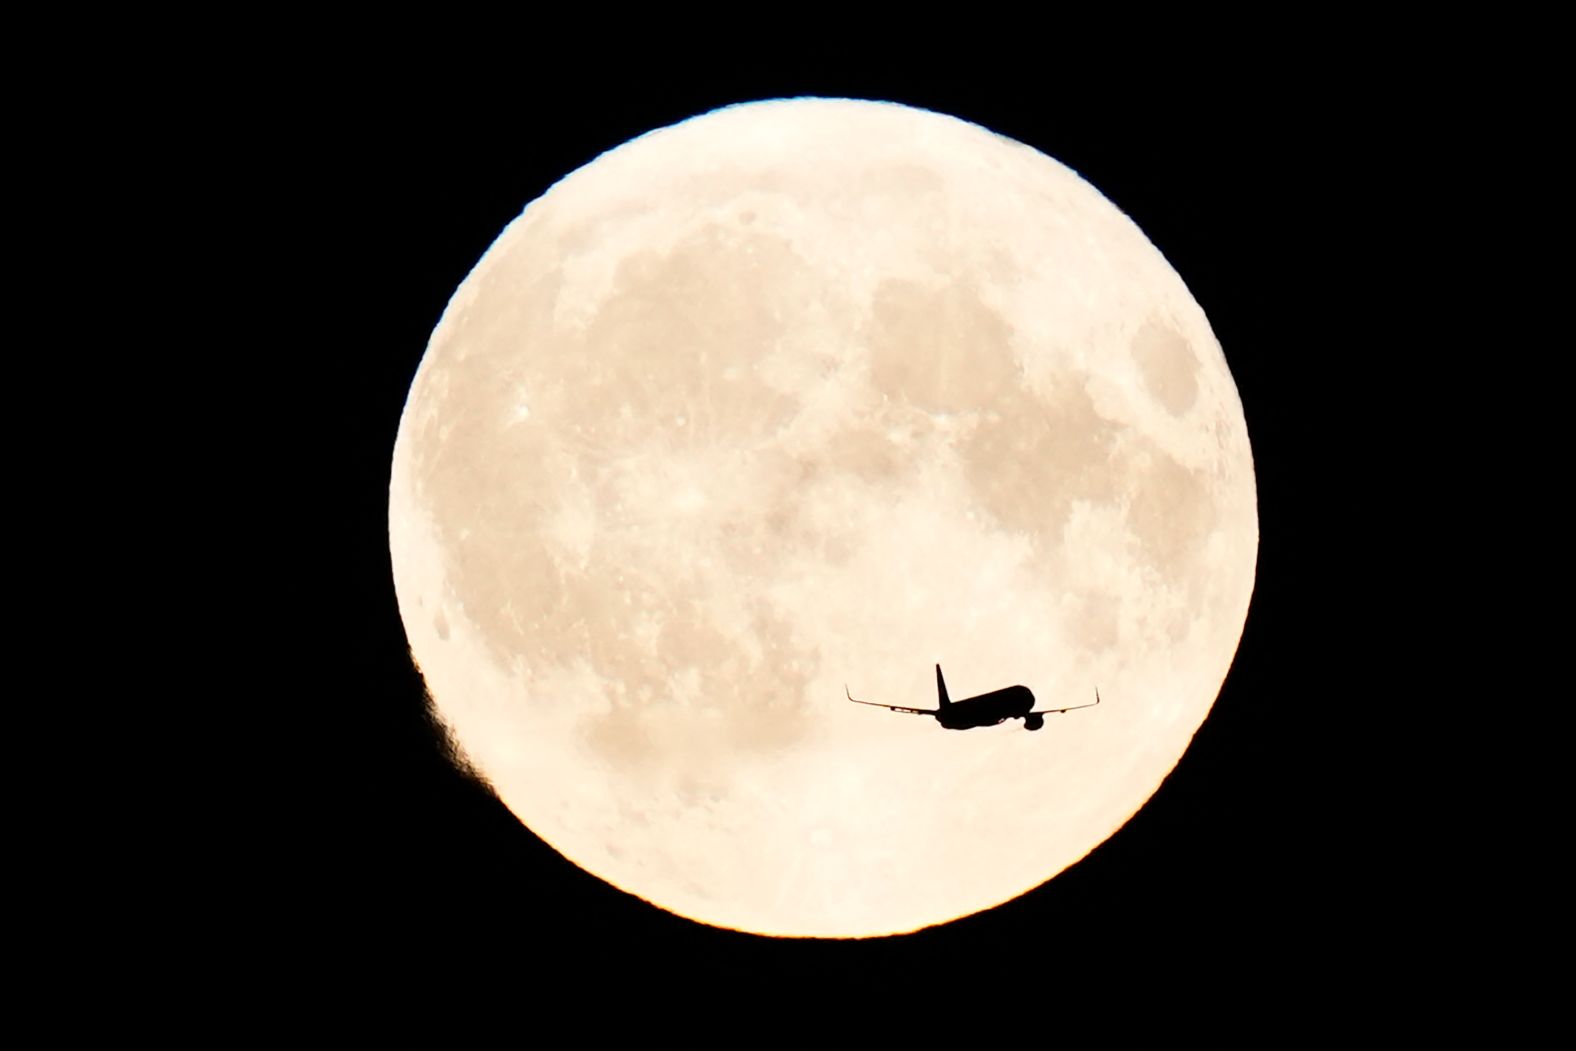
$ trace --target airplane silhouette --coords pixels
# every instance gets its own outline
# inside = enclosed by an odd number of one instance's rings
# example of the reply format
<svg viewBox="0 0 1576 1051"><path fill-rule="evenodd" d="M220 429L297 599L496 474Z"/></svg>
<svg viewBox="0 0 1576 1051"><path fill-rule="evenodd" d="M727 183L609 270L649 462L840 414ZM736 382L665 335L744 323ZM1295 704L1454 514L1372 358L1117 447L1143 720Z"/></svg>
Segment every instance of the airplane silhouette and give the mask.
<svg viewBox="0 0 1576 1051"><path fill-rule="evenodd" d="M934 716L944 729L958 730L997 725L1009 719L1023 718L1025 730L1036 731L1042 728L1045 715L1062 713L1098 705L1101 701L1096 687L1096 702L1072 707L1033 711L1035 699L1031 690L1022 685L1016 685L954 702L950 700L940 665L936 664L936 674L939 704L938 709L922 709L889 705L852 698L845 683L845 693L850 701L904 713Z"/></svg>

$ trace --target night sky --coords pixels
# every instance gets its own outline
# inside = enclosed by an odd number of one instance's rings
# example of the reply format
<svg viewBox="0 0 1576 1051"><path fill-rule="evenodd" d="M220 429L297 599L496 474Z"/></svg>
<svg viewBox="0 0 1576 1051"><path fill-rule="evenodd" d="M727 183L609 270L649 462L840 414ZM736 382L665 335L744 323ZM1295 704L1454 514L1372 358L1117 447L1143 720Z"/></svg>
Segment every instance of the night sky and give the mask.
<svg viewBox="0 0 1576 1051"><path fill-rule="evenodd" d="M1361 165L1361 146L1329 95L1270 68L1213 73L1177 59L1133 83L1089 61L1078 72L1008 71L978 55L954 73L944 62L889 60L873 67L851 50L822 45L778 62L695 62L606 73L588 60L572 84L560 73L490 68L476 81L391 85L373 76L298 86L268 135L287 149L275 163L284 192L301 201L297 272L273 296L286 315L316 318L313 375L322 380L322 409L310 420L324 483L301 520L326 569L326 600L311 607L324 685L294 707L301 724L283 773L300 786L300 808L279 815L284 853L272 894L306 957L425 969L489 958L547 961L570 981L642 981L661 991L749 980L847 989L850 983L931 982L951 973L1013 974L1043 994L1075 990L1097 972L1159 969L1180 975L1215 957L1242 971L1298 965L1343 937L1366 878L1363 841L1339 819L1349 799L1338 752L1342 699L1325 694L1331 655L1346 644L1324 569L1335 525L1323 396L1339 354L1328 318L1343 292L1331 220ZM504 225L559 178L633 136L731 102L806 94L886 99L952 114L1026 143L1072 167L1133 219L1177 270L1209 317L1240 391L1255 456L1261 525L1257 583L1238 655L1213 712L1164 786L1126 827L1055 881L993 911L909 936L860 942L781 941L704 927L620 893L558 856L448 762L426 712L396 606L386 538L387 476L404 394L447 299ZM1004 792L1002 806L1035 805Z"/></svg>

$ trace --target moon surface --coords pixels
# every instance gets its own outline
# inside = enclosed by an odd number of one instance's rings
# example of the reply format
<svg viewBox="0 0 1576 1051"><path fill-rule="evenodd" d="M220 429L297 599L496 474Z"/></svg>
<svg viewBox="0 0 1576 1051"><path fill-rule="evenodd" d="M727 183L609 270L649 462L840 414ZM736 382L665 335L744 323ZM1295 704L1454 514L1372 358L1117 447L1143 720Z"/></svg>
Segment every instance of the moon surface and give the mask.
<svg viewBox="0 0 1576 1051"><path fill-rule="evenodd" d="M1129 219L1073 172L1035 150L954 118L887 103L802 99L731 106L649 134L605 154L552 187L501 234L450 301L413 382L393 453L389 538L401 617L433 702L465 760L524 824L581 868L664 909L709 924L774 935L843 937L905 932L990 908L1047 881L1107 838L1143 805L1179 760L1218 694L1240 638L1253 585L1258 535L1252 458L1239 397L1209 322L1178 275ZM955 733L926 718L848 704L843 693L900 706L935 707L934 664L942 664L954 699L1022 682L1045 708L1104 701L1025 733L1021 722Z"/></svg>

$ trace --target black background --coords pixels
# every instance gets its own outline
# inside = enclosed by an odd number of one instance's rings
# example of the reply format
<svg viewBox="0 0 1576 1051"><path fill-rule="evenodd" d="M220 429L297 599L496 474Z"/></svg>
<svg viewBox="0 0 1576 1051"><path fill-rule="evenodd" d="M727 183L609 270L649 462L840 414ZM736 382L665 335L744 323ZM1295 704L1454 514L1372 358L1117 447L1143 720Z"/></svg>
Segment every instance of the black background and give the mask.
<svg viewBox="0 0 1576 1051"><path fill-rule="evenodd" d="M1195 975L1206 965L1240 977L1304 974L1319 955L1362 941L1371 955L1405 951L1378 926L1371 840L1353 815L1351 724L1331 726L1332 686L1356 660L1328 571L1344 542L1343 508L1363 499L1359 481L1336 479L1353 438L1334 436L1356 411L1326 372L1357 291L1349 276L1356 252L1342 220L1373 160L1374 126L1360 92L1316 65L1216 68L1184 58L1137 60L1112 47L1069 68L975 55L963 64L818 44L772 62L706 59L635 64L597 52L547 68L498 67L432 77L332 73L320 62L309 80L280 73L277 105L264 91L252 104L259 131L255 162L281 203L278 237L293 269L271 289L271 307L295 329L291 345L251 359L263 377L305 360L315 381L298 430L315 481L281 487L291 550L310 553L317 575L294 608L307 630L291 652L290 741L278 774L301 791L269 816L279 848L254 866L269 873L266 914L312 967L391 965L423 974L502 958L505 973L549 972L571 984L630 980L664 992L731 983L846 989L850 983L932 981L949 974L1028 981L1038 990L1076 990L1097 973ZM388 466L406 390L448 298L504 225L559 178L633 136L732 102L798 94L884 99L950 113L1031 145L1070 166L1137 222L1185 281L1211 320L1241 394L1256 462L1261 536L1256 589L1237 658L1214 710L1165 786L1126 827L1053 882L995 910L909 936L853 942L769 939L697 925L618 892L559 857L447 761L409 658L394 596L386 533Z"/></svg>

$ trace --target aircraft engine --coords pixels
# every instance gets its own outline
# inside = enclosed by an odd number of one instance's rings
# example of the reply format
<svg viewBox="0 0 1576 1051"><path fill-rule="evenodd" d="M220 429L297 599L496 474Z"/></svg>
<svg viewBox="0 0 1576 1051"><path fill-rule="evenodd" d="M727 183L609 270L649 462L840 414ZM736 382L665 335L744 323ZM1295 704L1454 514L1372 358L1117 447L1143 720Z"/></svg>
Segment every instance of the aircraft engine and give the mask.
<svg viewBox="0 0 1576 1051"><path fill-rule="evenodd" d="M1044 724L1044 718L1043 714L1033 713L1025 716L1024 721L1025 729L1032 731L1036 731L1042 728Z"/></svg>

